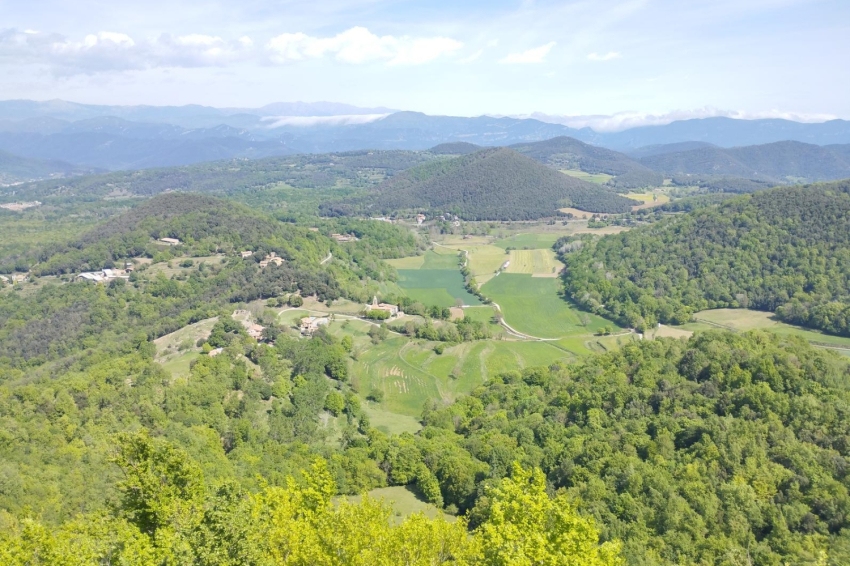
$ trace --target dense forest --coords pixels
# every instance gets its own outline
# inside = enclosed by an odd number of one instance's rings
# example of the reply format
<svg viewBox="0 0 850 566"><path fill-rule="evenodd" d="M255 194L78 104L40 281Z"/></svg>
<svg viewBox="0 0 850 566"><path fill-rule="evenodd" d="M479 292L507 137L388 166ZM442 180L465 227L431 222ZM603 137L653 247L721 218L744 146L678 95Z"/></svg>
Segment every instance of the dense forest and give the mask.
<svg viewBox="0 0 850 566"><path fill-rule="evenodd" d="M440 460L448 458L469 469L466 487L441 482L448 500L468 509L472 526L492 502L480 488L508 474L512 460L544 470L551 489L580 502L579 510L593 514L601 528L603 540L622 539L625 561L631 565L684 564L814 564L828 550L831 564L846 564L850 558L850 479L848 475L850 397L847 360L813 348L801 340L760 333L741 335L711 331L688 340L646 340L568 367L528 368L503 375L452 406L426 411L420 438L407 440L442 477Z"/></svg>
<svg viewBox="0 0 850 566"><path fill-rule="evenodd" d="M774 312L783 320L850 336L850 181L827 184L777 188L729 200L718 206L703 208L624 233L602 238L564 238L556 244L567 266L564 277L567 294L581 306L639 330L654 326L657 322L679 324L688 321L694 312L708 308L741 307Z"/></svg>
<svg viewBox="0 0 850 566"><path fill-rule="evenodd" d="M604 173L616 177L607 184L622 189L639 188L660 186L663 181L663 176L641 164L626 155L606 148L590 145L569 137L562 136L547 140L509 146L514 150L557 169L581 170L590 173Z"/></svg>
<svg viewBox="0 0 850 566"><path fill-rule="evenodd" d="M571 206L592 212L627 212L636 202L619 195L612 190L566 176L508 148L493 148L444 161L434 161L400 173L378 186L371 195L341 203L330 203L320 208L326 214L387 214L403 210L429 210L433 212L448 212L467 220L527 220L556 215L557 208Z"/></svg>

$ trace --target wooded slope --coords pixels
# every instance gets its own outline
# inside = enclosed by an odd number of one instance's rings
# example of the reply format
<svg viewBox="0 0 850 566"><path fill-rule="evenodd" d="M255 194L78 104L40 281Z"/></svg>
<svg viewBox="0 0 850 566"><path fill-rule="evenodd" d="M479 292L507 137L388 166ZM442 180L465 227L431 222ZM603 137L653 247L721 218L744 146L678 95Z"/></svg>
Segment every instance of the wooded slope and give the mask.
<svg viewBox="0 0 850 566"><path fill-rule="evenodd" d="M584 307L641 330L662 323L685 323L693 312L709 308L744 307L776 312L783 319L840 334L850 334L850 180L836 183L772 189L733 199L717 207L708 207L624 233L578 243L565 240L559 243L566 264L565 281L568 294Z"/></svg>
<svg viewBox="0 0 850 566"><path fill-rule="evenodd" d="M386 214L401 210L418 209L453 213L466 220L529 220L554 215L558 208L570 206L593 212L615 213L628 211L635 202L617 194L611 189L572 178L539 163L508 148L492 148L446 161L435 161L400 173L379 186L373 195L356 203L363 212Z"/></svg>

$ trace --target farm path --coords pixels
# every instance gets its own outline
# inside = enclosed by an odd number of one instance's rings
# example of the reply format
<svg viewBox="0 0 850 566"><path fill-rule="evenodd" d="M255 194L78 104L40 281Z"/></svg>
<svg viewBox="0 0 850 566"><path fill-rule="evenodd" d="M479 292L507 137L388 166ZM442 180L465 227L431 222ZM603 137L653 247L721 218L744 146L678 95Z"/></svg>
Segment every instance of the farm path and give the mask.
<svg viewBox="0 0 850 566"><path fill-rule="evenodd" d="M522 339L545 342L552 342L560 340L562 338L543 338L523 333L518 331L509 325L504 319L502 308L499 304L491 301L491 304L495 306L500 313L499 322L512 336ZM454 250L463 252L464 256L464 266L468 265L469 257L469 251L464 249L447 246L434 242L434 245Z"/></svg>

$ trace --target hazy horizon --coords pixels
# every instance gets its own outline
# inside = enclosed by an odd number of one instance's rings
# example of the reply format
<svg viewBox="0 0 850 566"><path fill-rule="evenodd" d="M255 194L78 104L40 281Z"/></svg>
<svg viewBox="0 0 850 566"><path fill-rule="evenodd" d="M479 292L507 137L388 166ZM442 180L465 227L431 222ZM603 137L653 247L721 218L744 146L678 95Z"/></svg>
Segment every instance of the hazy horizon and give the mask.
<svg viewBox="0 0 850 566"><path fill-rule="evenodd" d="M850 85L850 73L841 55L850 51L849 4L834 0L760 0L676 3L669 0L608 0L597 3L529 1L452 4L448 2L417 3L374 0L338 0L323 3L252 1L239 4L185 2L178 5L154 0L142 10L128 1L113 2L106 11L98 0L83 0L72 5L49 0L21 4L4 1L5 17L0 32L0 62L5 78L0 88L0 99L70 100L87 104L207 105L218 107L258 107L285 100L332 100L363 107L384 107L455 116L500 115L558 118L568 116L606 130L714 115L742 118L774 117L809 122L850 117L850 102L843 94Z"/></svg>

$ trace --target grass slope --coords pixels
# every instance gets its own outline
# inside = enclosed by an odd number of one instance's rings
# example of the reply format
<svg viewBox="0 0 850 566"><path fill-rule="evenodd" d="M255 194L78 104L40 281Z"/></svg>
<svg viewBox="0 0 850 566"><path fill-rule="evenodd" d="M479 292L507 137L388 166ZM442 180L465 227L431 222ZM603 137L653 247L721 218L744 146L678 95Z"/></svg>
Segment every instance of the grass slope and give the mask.
<svg viewBox="0 0 850 566"><path fill-rule="evenodd" d="M482 290L485 295L500 305L506 322L518 331L533 336L544 338L558 338L571 335L598 331L606 326L613 327L613 323L595 315L584 313L589 319L588 327L582 326L580 312L558 295L560 281L556 278L537 278L527 274L504 273L492 279L483 286Z"/></svg>

